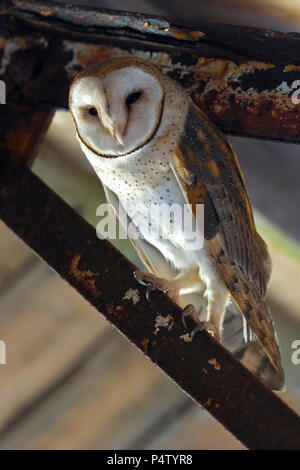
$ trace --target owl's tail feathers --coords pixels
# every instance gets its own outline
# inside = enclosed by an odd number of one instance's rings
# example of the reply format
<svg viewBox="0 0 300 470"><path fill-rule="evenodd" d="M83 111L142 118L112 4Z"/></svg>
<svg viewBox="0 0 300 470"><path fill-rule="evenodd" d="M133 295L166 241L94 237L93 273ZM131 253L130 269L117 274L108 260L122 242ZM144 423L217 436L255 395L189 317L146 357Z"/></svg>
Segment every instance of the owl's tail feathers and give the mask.
<svg viewBox="0 0 300 470"><path fill-rule="evenodd" d="M222 344L250 370L255 375L270 388L277 391L284 391L284 378L274 366L261 344L251 330L245 331L245 323L244 319L236 306L233 303L228 306L223 320L222 329Z"/></svg>
<svg viewBox="0 0 300 470"><path fill-rule="evenodd" d="M280 391L284 391L284 374L280 368L276 368L266 352L262 344L249 326L245 318L237 307L234 302L230 302L222 319L221 332L221 343L255 375L268 387L274 390ZM195 293L184 294L180 296L180 306L184 307L189 304L194 305L197 312L198 312L200 321L205 321L207 317L207 300L203 295L203 291Z"/></svg>

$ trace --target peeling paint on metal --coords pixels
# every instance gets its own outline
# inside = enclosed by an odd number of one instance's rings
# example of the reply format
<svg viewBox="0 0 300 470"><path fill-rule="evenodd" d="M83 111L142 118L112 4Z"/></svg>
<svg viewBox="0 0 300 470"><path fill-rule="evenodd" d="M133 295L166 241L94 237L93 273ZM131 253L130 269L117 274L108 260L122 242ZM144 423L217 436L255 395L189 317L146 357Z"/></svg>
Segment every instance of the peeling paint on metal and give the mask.
<svg viewBox="0 0 300 470"><path fill-rule="evenodd" d="M191 95L195 102L224 133L293 141L300 141L300 110L291 102L291 85L298 77L300 66L294 53L300 36L254 29L249 35L242 28L222 25L213 27L202 23L196 28L195 23L185 26L183 20L175 23L168 19L125 13L111 14L106 11L93 11L75 6L41 5L30 2L22 13L18 12L18 22L23 12L29 35L31 22L34 26L34 34L21 38L8 38L7 31L13 31L16 26L12 15L4 16L9 26L4 29L4 42L0 38L1 79L10 80L10 73L17 74L17 85L11 80L9 92L14 99L23 99L27 102L42 100L48 106L66 107L67 103L65 92L73 75L89 65L114 57L133 56L143 58L157 65L162 72L181 82ZM51 75L58 77L62 86L52 91L49 85ZM270 52L272 43L278 48L280 41L288 46L289 54L281 47L276 55ZM26 77L27 60L30 64L34 76ZM74 32L74 25L78 30L78 40ZM252 54L248 45L255 44ZM47 67L42 63L47 56ZM8 67L12 62L15 69ZM266 60L258 60L261 55ZM55 36L56 28L60 34ZM57 20L63 18L63 24ZM24 50L24 55L17 53ZM42 33L36 34L38 28ZM279 56L285 58L280 61Z"/></svg>
<svg viewBox="0 0 300 470"><path fill-rule="evenodd" d="M71 78L80 70L90 65L100 62L108 60L112 58L128 56L129 55L133 57L138 57L151 62L160 67L167 67L169 71L172 67L172 62L169 54L161 52L151 52L132 49L129 51L116 47L109 47L106 45L98 45L89 44L67 40L62 41L64 51L71 51L73 54L73 58L65 66L65 68Z"/></svg>
<svg viewBox="0 0 300 470"><path fill-rule="evenodd" d="M8 66L11 62L12 57L14 53L18 51L30 49L34 46L38 46L44 48L48 47L48 42L46 38L42 37L30 38L32 37L16 37L11 39L7 39L0 36L0 51L2 51L2 56L0 70L0 75L5 74Z"/></svg>
<svg viewBox="0 0 300 470"><path fill-rule="evenodd" d="M123 307L121 306L115 305L114 302L109 302L106 306L107 311L109 315L118 315L122 313L123 309Z"/></svg>
<svg viewBox="0 0 300 470"><path fill-rule="evenodd" d="M190 342L192 341L191 336L187 333L182 335L181 334L180 339L181 339L185 342Z"/></svg>
<svg viewBox="0 0 300 470"><path fill-rule="evenodd" d="M210 407L212 403L213 399L214 398L210 397L206 400L205 405L205 406Z"/></svg>
<svg viewBox="0 0 300 470"><path fill-rule="evenodd" d="M145 353L147 354L148 352L149 340L148 338L144 338L140 343L141 346L144 352Z"/></svg>
<svg viewBox="0 0 300 470"><path fill-rule="evenodd" d="M170 27L170 32L172 36L178 39L189 40L197 41L200 38L206 37L204 33L200 31L187 29L180 28L173 26Z"/></svg>
<svg viewBox="0 0 300 470"><path fill-rule="evenodd" d="M132 300L133 304L135 305L139 302L140 298L139 291L138 289L134 289L130 288L125 294L122 299L123 300Z"/></svg>
<svg viewBox="0 0 300 470"><path fill-rule="evenodd" d="M161 316L163 315L158 315L155 319L155 329L153 334L156 335L157 335L160 330L160 328L165 328L169 331L171 331L174 325L174 319L172 315L169 314L165 317Z"/></svg>
<svg viewBox="0 0 300 470"><path fill-rule="evenodd" d="M0 72L0 74L4 74L8 65L9 65L11 58L12 54L18 50L26 49L28 42L26 38L16 38L12 40L8 40L3 38L0 38L0 48L3 52L1 63Z"/></svg>
<svg viewBox="0 0 300 470"><path fill-rule="evenodd" d="M291 64L285 66L283 71L286 72L294 71L299 72L300 72L300 67L299 65L295 65Z"/></svg>
<svg viewBox="0 0 300 470"><path fill-rule="evenodd" d="M81 253L77 253L72 259L70 265L69 273L78 281L84 284L87 288L92 294L94 298L98 298L102 295L102 291L96 287L95 282L97 281L94 279L100 275L98 273L94 273L89 270L83 270L79 268L79 264L82 257Z"/></svg>
<svg viewBox="0 0 300 470"><path fill-rule="evenodd" d="M209 360L208 359L208 363L213 366L215 370L219 371L221 368L221 367L219 363L216 359L217 358L213 358Z"/></svg>

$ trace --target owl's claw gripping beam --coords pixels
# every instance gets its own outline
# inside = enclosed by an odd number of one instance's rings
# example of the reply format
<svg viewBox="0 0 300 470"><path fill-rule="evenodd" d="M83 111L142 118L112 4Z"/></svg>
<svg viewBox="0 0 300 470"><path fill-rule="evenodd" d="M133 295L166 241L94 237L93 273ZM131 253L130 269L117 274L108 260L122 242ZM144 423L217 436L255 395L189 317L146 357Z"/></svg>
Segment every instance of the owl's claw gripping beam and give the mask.
<svg viewBox="0 0 300 470"><path fill-rule="evenodd" d="M200 314L201 312L198 313L195 308L192 304L188 304L182 311L181 319L184 326L187 330L186 320L185 322L186 317L190 317L198 324L192 331L190 335L191 340L193 340L196 334L201 331L206 330L210 333L211 333L213 337L219 341L220 341L220 335L218 330L217 327L209 322L205 321L200 321Z"/></svg>
<svg viewBox="0 0 300 470"><path fill-rule="evenodd" d="M144 272L140 270L137 270L133 273L135 278L139 284L146 287L146 299L150 302L150 295L151 291L158 290L162 291L166 294L176 302L178 295L178 289L176 285L162 278L159 278L150 273Z"/></svg>
<svg viewBox="0 0 300 470"><path fill-rule="evenodd" d="M191 339L193 339L193 338L197 332L202 331L205 329L208 333L209 332L219 343L221 339L220 334L220 332L216 325L212 324L211 322L205 321L201 321L195 328L192 332L191 335Z"/></svg>
<svg viewBox="0 0 300 470"><path fill-rule="evenodd" d="M182 310L181 319L183 324L186 329L188 329L188 328L186 324L186 317L190 317L197 323L199 323L199 315L196 310L194 306L195 305L189 304L185 306L186 307Z"/></svg>
<svg viewBox="0 0 300 470"><path fill-rule="evenodd" d="M206 330L206 322L203 321L199 323L192 331L190 335L192 341L194 339L195 335L199 332L204 330L205 328Z"/></svg>
<svg viewBox="0 0 300 470"><path fill-rule="evenodd" d="M153 284L153 282L145 281L142 276L142 272L138 270L137 270L133 273L135 278L139 284L146 287L146 298L149 302L150 300L150 295L151 291L155 290L155 288ZM146 274L145 272L144 274Z"/></svg>

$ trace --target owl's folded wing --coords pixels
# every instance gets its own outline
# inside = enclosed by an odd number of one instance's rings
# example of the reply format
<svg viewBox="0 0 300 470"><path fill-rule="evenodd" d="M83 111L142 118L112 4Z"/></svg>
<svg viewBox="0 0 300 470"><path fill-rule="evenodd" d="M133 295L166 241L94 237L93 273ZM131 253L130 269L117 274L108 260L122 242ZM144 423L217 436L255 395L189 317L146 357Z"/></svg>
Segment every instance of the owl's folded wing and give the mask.
<svg viewBox="0 0 300 470"><path fill-rule="evenodd" d="M192 207L194 215L196 215L196 204L204 204L204 229L205 247L211 256L220 275L230 292L233 299L262 345L274 365L283 385L284 379L279 349L273 325L271 313L264 300L267 285L270 275L271 266L266 245L256 231L252 212L243 177L237 160L233 150L222 135L200 110L192 103L186 119L185 127L181 134L178 145L173 155L171 166L187 201Z"/></svg>

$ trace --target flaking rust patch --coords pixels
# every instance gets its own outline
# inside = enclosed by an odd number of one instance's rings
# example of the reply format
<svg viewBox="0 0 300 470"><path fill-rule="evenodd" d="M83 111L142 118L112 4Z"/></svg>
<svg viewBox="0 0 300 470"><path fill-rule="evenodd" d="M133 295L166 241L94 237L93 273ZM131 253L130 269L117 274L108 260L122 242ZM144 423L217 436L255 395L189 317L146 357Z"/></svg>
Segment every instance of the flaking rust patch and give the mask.
<svg viewBox="0 0 300 470"><path fill-rule="evenodd" d="M105 45L99 45L89 44L71 41L67 40L63 40L62 44L65 51L73 51L73 58L65 65L65 69L69 76L73 77L78 71L78 69L83 69L88 66L92 65L98 62L108 60L115 57L121 57L126 54L121 48L115 47L109 47Z"/></svg>
<svg viewBox="0 0 300 470"><path fill-rule="evenodd" d="M44 7L40 9L40 14L44 16L49 16L53 14L54 13L52 9L48 8L45 7L44 9Z"/></svg>
<svg viewBox="0 0 300 470"><path fill-rule="evenodd" d="M149 340L148 338L144 338L140 343L141 346L144 352L147 353L148 351Z"/></svg>
<svg viewBox="0 0 300 470"><path fill-rule="evenodd" d="M160 68L165 67L169 70L173 68L170 54L162 52L154 52L131 49L131 53L129 55L127 50L125 51L115 45L115 47L98 44L89 44L67 40L63 40L63 50L74 53L72 59L65 65L65 69L68 74L68 76L73 77L78 71L96 63L108 60L114 58L127 56L138 57L153 63Z"/></svg>
<svg viewBox="0 0 300 470"><path fill-rule="evenodd" d="M205 37L205 34L203 32L196 30L191 31L191 30L180 28L173 26L171 26L169 30L172 36L178 39L189 40L197 41L200 37L201 38Z"/></svg>
<svg viewBox="0 0 300 470"><path fill-rule="evenodd" d="M180 338L181 339L185 342L191 342L192 340L190 335L188 334L190 333L188 333L181 335Z"/></svg>
<svg viewBox="0 0 300 470"><path fill-rule="evenodd" d="M295 65L291 64L286 66L285 67L283 71L285 72L289 72L294 71L298 72L300 71L300 67L299 65Z"/></svg>
<svg viewBox="0 0 300 470"><path fill-rule="evenodd" d="M216 358L211 358L213 359L209 359L208 362L209 364L213 366L215 370L219 371L221 368L220 364L217 362Z"/></svg>
<svg viewBox="0 0 300 470"><path fill-rule="evenodd" d="M114 302L110 301L106 306L107 311L109 315L117 315L123 312L123 307L121 306L115 305Z"/></svg>
<svg viewBox="0 0 300 470"><path fill-rule="evenodd" d="M155 320L155 328L154 335L157 335L160 330L160 328L167 328L169 332L173 327L174 323L174 319L172 315L168 314L167 317L163 317L162 315L158 315Z"/></svg>
<svg viewBox="0 0 300 470"><path fill-rule="evenodd" d="M74 255L70 263L69 274L75 279L83 284L90 291L94 298L98 298L102 295L102 291L96 287L95 282L95 278L100 275L89 270L81 270L79 267L79 263L81 259L82 255L78 253Z"/></svg>
<svg viewBox="0 0 300 470"><path fill-rule="evenodd" d="M220 92L226 89L230 89L230 83L235 81L236 87L240 87L241 80L244 75L250 75L256 72L271 69L275 67L275 64L255 61L250 61L241 64L237 64L230 60L199 57L196 66L192 66L189 70L197 73L197 76L201 77L207 82L204 90L202 93L203 97L213 90ZM190 89L190 92L196 91L197 85L197 80Z"/></svg>
<svg viewBox="0 0 300 470"><path fill-rule="evenodd" d="M205 405L206 406L208 407L211 406L213 399L214 398L210 397L206 400Z"/></svg>
<svg viewBox="0 0 300 470"><path fill-rule="evenodd" d="M138 289L134 289L130 288L125 294L122 299L123 300L132 300L133 304L135 305L139 302L140 298L139 292Z"/></svg>

